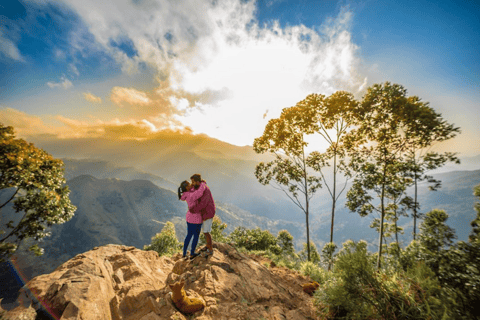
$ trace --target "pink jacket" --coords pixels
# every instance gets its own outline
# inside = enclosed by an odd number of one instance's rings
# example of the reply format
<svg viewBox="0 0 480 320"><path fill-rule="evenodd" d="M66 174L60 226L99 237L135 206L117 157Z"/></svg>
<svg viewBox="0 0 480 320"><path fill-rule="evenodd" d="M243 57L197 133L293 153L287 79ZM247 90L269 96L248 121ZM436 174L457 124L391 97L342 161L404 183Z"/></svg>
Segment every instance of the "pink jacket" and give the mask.
<svg viewBox="0 0 480 320"><path fill-rule="evenodd" d="M188 192L183 193L181 197L181 201L186 201L189 209L187 212L186 216L186 220L188 223L197 224L202 224L203 222L202 216L200 212L194 213L190 211L192 211L191 209L197 202L204 193L206 189L206 185L203 181L197 190L193 188Z"/></svg>

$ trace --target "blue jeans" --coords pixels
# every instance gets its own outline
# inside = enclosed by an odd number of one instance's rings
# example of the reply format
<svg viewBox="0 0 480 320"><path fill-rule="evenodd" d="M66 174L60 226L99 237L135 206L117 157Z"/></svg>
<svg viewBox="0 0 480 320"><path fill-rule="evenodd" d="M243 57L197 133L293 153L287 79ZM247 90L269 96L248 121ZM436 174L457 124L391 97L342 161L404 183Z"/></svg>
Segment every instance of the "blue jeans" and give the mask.
<svg viewBox="0 0 480 320"><path fill-rule="evenodd" d="M193 235L193 240L190 253L193 254L195 251L198 242L199 236L201 230L202 224L196 224L188 223L187 221L187 235L184 242L183 255L184 256L186 256L188 245L189 244L192 237Z"/></svg>

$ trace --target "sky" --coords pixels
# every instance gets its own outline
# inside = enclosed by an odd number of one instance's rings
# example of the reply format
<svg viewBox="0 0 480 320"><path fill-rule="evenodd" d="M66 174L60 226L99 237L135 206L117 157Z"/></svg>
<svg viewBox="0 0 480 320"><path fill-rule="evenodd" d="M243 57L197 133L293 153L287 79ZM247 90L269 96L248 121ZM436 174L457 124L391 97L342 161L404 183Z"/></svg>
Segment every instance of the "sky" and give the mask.
<svg viewBox="0 0 480 320"><path fill-rule="evenodd" d="M101 137L110 139L149 138L159 131L169 129L205 135L240 146L249 145L262 134L268 120L278 117L283 108L292 106L312 93L331 94L338 90L347 90L360 99L368 86L387 81L403 85L410 95L416 95L427 102L449 122L461 128L462 134L438 147L467 156L480 155L480 18L480 3L476 1L388 1L372 0L354 1L258 0L102 0L10 0L0 2L0 122L14 127L18 136L28 139L40 136L55 139Z"/></svg>

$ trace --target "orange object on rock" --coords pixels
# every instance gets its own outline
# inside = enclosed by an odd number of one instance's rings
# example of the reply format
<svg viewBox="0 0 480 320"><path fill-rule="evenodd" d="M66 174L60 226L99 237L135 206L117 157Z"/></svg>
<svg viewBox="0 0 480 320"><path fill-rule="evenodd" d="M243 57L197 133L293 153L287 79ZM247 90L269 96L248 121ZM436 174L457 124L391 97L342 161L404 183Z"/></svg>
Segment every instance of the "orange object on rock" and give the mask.
<svg viewBox="0 0 480 320"><path fill-rule="evenodd" d="M314 282L304 284L302 285L303 289L303 291L310 295L313 295L314 291L319 287L319 283L316 282L316 281L312 281Z"/></svg>
<svg viewBox="0 0 480 320"><path fill-rule="evenodd" d="M191 314L201 310L205 307L205 303L202 299L196 298L188 297L184 289L184 280L176 283L169 285L172 290L172 294L171 298L175 305L182 313L187 314Z"/></svg>

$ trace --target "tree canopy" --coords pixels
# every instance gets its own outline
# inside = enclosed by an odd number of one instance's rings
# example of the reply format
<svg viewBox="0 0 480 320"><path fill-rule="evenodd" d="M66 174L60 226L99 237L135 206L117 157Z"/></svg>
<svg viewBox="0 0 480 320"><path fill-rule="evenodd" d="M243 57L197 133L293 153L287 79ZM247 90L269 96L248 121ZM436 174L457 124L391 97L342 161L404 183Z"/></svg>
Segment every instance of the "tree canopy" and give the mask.
<svg viewBox="0 0 480 320"><path fill-rule="evenodd" d="M416 151L431 146L433 142L446 140L452 138L459 129L448 123L426 103L415 96L407 96L407 91L402 85L386 82L382 84L376 84L368 88L357 114L357 128L351 131L347 139L351 158L350 167L356 174L353 184L347 195L347 207L363 216L376 212L380 214L379 221L373 225L379 227L379 250L377 268L380 268L386 215L390 210L393 214L392 220L396 222L398 205L414 209L414 220L417 215L416 194L414 200L406 194L407 187L427 178L425 171L442 165L447 161L456 159L453 154L436 154L428 153L414 160L417 155ZM379 201L378 206L374 201L376 197Z"/></svg>
<svg viewBox="0 0 480 320"><path fill-rule="evenodd" d="M305 153L305 148L307 144L305 141L305 136L314 132L310 120L315 118L316 110L303 100L292 107L284 108L279 118L271 119L266 126L262 136L254 140L254 152L261 153L269 152L275 155L275 159L267 163L262 162L256 166L255 176L261 184L267 185L273 182L275 188L282 190L296 206L298 206L305 214L307 243L310 243L309 224L309 204L313 195L321 185L321 178L309 173L309 168L313 158ZM307 258L310 262L310 247L307 245Z"/></svg>
<svg viewBox="0 0 480 320"><path fill-rule="evenodd" d="M15 138L13 127L0 125L0 210L2 210L2 218L7 217L8 221L2 221L2 227L0 231L0 261L3 261L14 253L23 239L33 238L36 242L49 235L46 229L54 224L61 224L71 219L76 209L72 204L69 198L69 189L65 184L63 162L54 158L43 150L38 148L22 139ZM39 255L44 251L35 244L28 249ZM6 210L10 213L15 213L7 215Z"/></svg>

